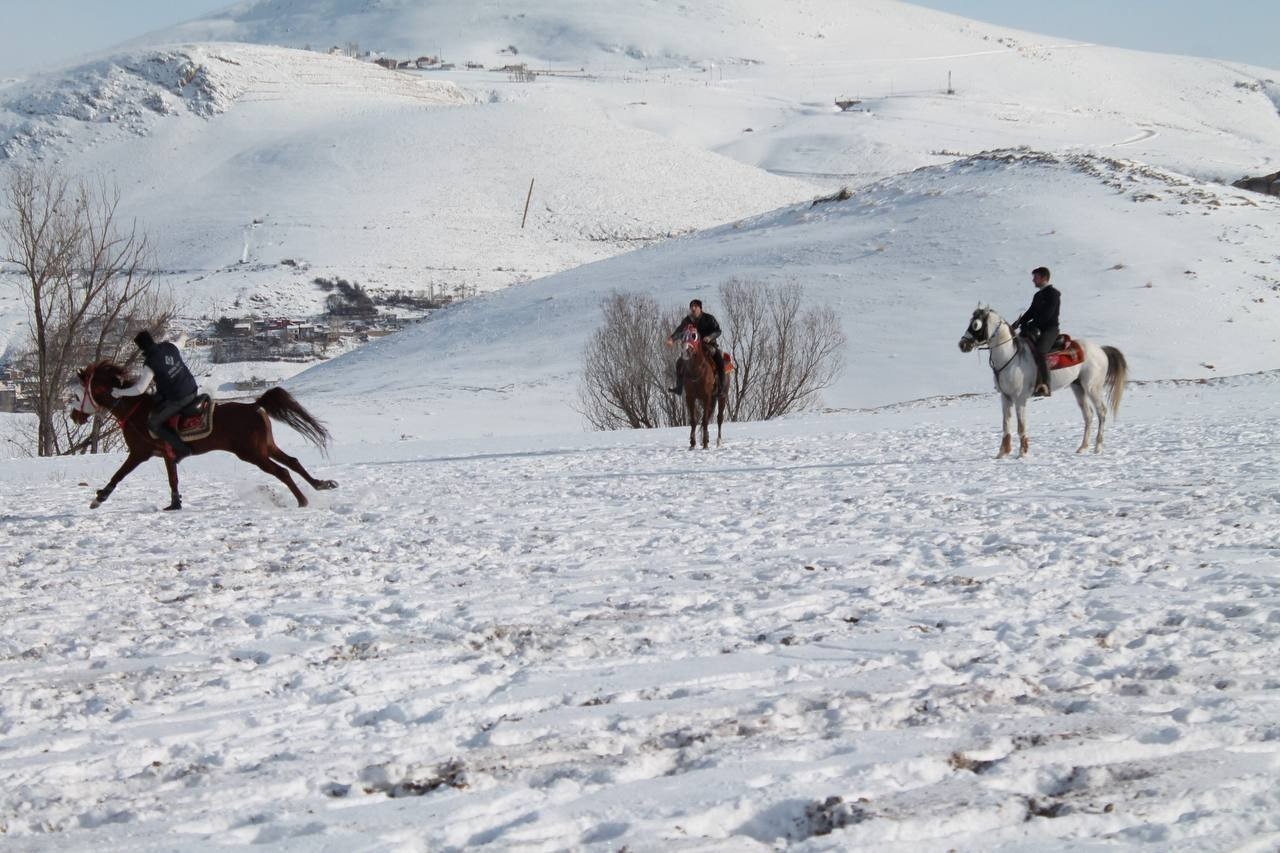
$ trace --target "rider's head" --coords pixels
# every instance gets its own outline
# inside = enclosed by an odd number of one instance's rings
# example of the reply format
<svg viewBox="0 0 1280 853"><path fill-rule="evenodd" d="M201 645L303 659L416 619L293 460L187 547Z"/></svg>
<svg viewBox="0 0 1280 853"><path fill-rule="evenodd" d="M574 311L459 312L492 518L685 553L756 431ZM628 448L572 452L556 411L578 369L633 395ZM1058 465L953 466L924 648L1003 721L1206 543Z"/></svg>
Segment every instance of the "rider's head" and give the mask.
<svg viewBox="0 0 1280 853"><path fill-rule="evenodd" d="M690 315L696 320L703 314L702 301L699 299L693 299L689 304Z"/></svg>
<svg viewBox="0 0 1280 853"><path fill-rule="evenodd" d="M134 342L142 352L146 352L155 346L155 342L150 332L144 329L138 332L134 338Z"/></svg>
<svg viewBox="0 0 1280 853"><path fill-rule="evenodd" d="M1050 270L1046 267L1041 266L1036 268L1032 271L1032 278L1033 282L1037 288L1043 287L1049 283L1051 275Z"/></svg>

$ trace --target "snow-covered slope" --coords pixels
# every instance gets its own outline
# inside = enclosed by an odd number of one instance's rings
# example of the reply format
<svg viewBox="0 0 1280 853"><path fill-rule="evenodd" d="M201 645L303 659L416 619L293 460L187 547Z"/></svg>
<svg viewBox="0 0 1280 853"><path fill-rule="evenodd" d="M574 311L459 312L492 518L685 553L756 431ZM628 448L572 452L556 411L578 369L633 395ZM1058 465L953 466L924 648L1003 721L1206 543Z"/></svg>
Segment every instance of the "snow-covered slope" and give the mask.
<svg viewBox="0 0 1280 853"><path fill-rule="evenodd" d="M337 405L357 407L370 421L357 434L461 435L477 429L495 433L557 431L581 425L573 406L582 348L600 325L599 301L613 289L650 293L674 308L699 295L715 313L717 286L728 278L801 284L810 300L831 305L850 340L847 371L825 397L831 408L866 407L923 397L990 390L991 372L980 356L962 357L955 346L976 303L990 303L1012 320L1031 300L1030 268L1048 265L1063 296L1063 330L1125 351L1135 378L1206 377L1274 368L1280 361L1280 200L1205 184L1137 164L1080 155L1060 156L1005 150L890 179L860 191L847 201L802 205L665 243L453 307L416 327L307 372L297 379L297 388ZM1075 420L1074 403L1054 402L1058 417ZM402 364L421 365L411 373L387 368Z"/></svg>

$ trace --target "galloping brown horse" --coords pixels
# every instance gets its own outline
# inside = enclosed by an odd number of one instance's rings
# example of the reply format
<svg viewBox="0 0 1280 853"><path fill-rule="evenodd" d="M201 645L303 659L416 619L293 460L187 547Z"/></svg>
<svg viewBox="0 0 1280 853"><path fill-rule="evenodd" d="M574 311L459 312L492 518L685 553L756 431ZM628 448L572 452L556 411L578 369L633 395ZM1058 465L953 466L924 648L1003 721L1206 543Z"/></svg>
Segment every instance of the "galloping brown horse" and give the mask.
<svg viewBox="0 0 1280 853"><path fill-rule="evenodd" d="M697 408L700 402L702 409L701 423L702 437L702 446L705 450L709 444L709 421L714 404L717 415L717 436L716 445L720 446L726 399L726 387L717 388L717 371L712 356L702 344L695 329L690 327L686 329L682 339L682 352L685 402L690 423L690 449L696 448L696 435L698 423Z"/></svg>
<svg viewBox="0 0 1280 853"><path fill-rule="evenodd" d="M216 405L212 430L206 437L188 440L195 454L218 450L228 451L281 480L295 496L300 507L309 503L284 466L300 474L315 490L336 489L336 481L314 479L297 459L285 453L275 444L269 417L286 423L322 450L326 449L330 437L323 424L309 413L283 388L270 388L253 403L220 402ZM98 491L90 506L95 509L107 499L119 483L140 464L156 454L164 459L171 492L170 511L181 508L176 464L164 441L150 434L146 422L154 403L151 395L117 398L111 396L111 389L129 387L132 383L123 368L108 361L101 361L78 372L82 387L81 398L71 414L73 420L83 424L94 411L105 411L117 420L128 451L127 458L106 485Z"/></svg>

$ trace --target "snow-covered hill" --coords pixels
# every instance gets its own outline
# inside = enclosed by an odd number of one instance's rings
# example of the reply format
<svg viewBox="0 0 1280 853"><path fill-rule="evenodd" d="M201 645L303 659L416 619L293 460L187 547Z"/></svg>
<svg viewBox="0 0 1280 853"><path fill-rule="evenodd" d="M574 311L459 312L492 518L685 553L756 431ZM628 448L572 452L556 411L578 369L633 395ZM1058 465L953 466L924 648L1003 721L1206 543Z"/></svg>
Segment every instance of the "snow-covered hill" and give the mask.
<svg viewBox="0 0 1280 853"><path fill-rule="evenodd" d="M245 310L292 314L316 309L324 295L308 283L316 276L343 276L373 287L444 291L491 290L617 254L639 245L774 209L836 184L862 185L911 169L1007 146L1128 157L1212 181L1274 171L1279 72L1212 61L1097 48L985 25L889 0L848 2L553 2L533 8L499 0L462 4L434 0L272 0L237 4L226 12L137 40L134 47L62 73L32 78L0 92L0 171L36 160L114 176L125 190L128 209L155 233L165 274L191 318ZM440 54L459 65L454 71L391 72L343 57L263 45L321 49L352 43L401 58ZM490 68L518 62L575 73L516 83ZM841 113L832 104L837 96L862 98L860 111ZM519 228L530 179L536 181L528 225Z"/></svg>
<svg viewBox="0 0 1280 853"><path fill-rule="evenodd" d="M846 201L800 205L577 269L451 308L416 327L307 372L297 379L297 388L345 407L358 407L367 422L356 434L465 435L476 429L498 434L566 431L582 424L573 406L583 347L600 325L599 303L612 289L645 292L676 308L697 295L715 313L717 286L730 277L772 283L796 281L812 302L831 304L850 340L847 371L825 397L830 408L860 408L931 396L991 390L991 373L982 357L962 357L955 348L975 303L990 303L1012 319L1031 301L1030 268L1048 265L1063 296L1063 331L1125 351L1135 378L1197 378L1273 369L1280 361L1280 200L1206 184L1138 164L1082 155L1058 156L1016 150L993 152L945 166L930 167L865 188ZM1074 402L1052 403L1057 418L1075 420ZM405 364L420 365L412 373L387 368Z"/></svg>

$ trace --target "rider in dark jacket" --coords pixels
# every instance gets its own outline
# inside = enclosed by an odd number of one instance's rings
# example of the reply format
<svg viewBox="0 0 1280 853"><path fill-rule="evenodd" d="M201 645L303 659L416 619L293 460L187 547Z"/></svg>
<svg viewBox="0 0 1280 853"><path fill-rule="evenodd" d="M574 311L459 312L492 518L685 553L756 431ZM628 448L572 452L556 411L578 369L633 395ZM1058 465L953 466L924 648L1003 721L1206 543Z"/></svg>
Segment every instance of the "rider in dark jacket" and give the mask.
<svg viewBox="0 0 1280 853"><path fill-rule="evenodd" d="M196 380L182 359L180 349L171 342L157 343L148 331L142 330L133 338L143 355L144 367L137 382L128 388L111 390L114 397L136 396L144 393L154 376L155 386L155 401L148 419L148 425L152 432L167 442L175 451L175 462L180 461L194 451L167 423L168 419L177 414L194 402L198 392Z"/></svg>
<svg viewBox="0 0 1280 853"><path fill-rule="evenodd" d="M1031 344L1037 367L1037 384L1033 394L1037 396L1050 397L1050 382L1046 354L1051 351L1059 333L1060 292L1049 283L1050 271L1045 267L1039 267L1032 271L1032 279L1037 289L1030 306L1010 327L1019 332Z"/></svg>
<svg viewBox="0 0 1280 853"><path fill-rule="evenodd" d="M687 327L692 326L697 330L699 339L706 348L716 367L718 383L722 383L724 378L724 368L722 356L717 342L721 332L719 324L714 316L703 311L701 299L693 299L689 304L689 313L666 340L666 345L671 348L677 339ZM667 391L680 395L683 391L683 358L676 362L676 385Z"/></svg>

